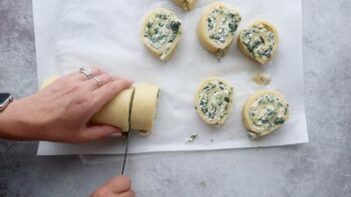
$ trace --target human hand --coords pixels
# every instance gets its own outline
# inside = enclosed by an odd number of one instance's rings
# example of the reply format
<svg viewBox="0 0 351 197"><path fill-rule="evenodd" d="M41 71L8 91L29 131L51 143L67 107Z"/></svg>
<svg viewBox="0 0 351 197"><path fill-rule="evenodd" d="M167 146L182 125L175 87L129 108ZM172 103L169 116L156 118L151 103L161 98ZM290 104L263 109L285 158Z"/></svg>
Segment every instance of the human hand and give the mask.
<svg viewBox="0 0 351 197"><path fill-rule="evenodd" d="M129 177L123 176L117 176L108 181L91 194L90 197L134 197L135 195L134 191L131 188L131 181Z"/></svg>
<svg viewBox="0 0 351 197"><path fill-rule="evenodd" d="M98 68L92 70L94 75L100 82L100 88L94 79L88 79L84 74L76 72L60 78L34 95L12 102L4 112L0 113L0 123L3 123L0 129L0 137L19 140L43 140L60 142L79 143L91 141L107 137L113 134L113 136L121 136L120 129L111 126L101 125L90 125L89 121L95 113L96 113L109 101L117 94L123 90L131 86L133 82L119 77L115 77Z"/></svg>

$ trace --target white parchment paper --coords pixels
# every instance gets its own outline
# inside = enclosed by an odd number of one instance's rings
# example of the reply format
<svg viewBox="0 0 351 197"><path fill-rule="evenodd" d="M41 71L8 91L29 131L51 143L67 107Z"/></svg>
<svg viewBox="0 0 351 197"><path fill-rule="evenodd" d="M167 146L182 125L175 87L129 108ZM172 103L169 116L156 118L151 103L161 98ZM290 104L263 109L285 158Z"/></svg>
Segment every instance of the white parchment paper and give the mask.
<svg viewBox="0 0 351 197"><path fill-rule="evenodd" d="M196 28L200 18L205 9L214 0L200 0L193 11L185 12L177 6L170 0L131 0L127 1L107 0L102 1L94 0L33 0L33 6L39 83L49 76L55 74L62 75L77 70L82 65L97 65L113 74L123 76L139 82L158 84L161 88L159 107L155 126L151 135L147 137L131 135L129 153L165 151L205 150L250 147L275 146L308 142L308 137L304 110L303 81L301 0L251 0L221 1L237 8L243 17L238 31L246 27L255 19L262 18L272 22L278 28L280 35L280 44L277 57L268 65L260 66L250 60L237 49L235 40L228 54L218 63L215 57L202 48L197 38ZM242 124L241 111L244 103L249 95L260 89L276 89L284 94L291 106L291 119L280 129L271 135L255 141L250 140ZM163 7L175 12L183 22L184 35L172 59L168 63L163 63L150 55L143 45L139 35L142 19L146 13L157 7ZM206 125L199 117L193 107L193 100L194 94L201 81L210 76L217 76L231 82L235 88L233 109L225 125L220 128L214 128ZM80 154L118 154L124 151L124 145L114 138L82 145L74 145L44 142L40 142L37 155ZM251 79L256 72L264 72L272 75L272 83L266 87L256 85ZM193 133L197 133L198 137L194 143L186 143L186 139Z"/></svg>

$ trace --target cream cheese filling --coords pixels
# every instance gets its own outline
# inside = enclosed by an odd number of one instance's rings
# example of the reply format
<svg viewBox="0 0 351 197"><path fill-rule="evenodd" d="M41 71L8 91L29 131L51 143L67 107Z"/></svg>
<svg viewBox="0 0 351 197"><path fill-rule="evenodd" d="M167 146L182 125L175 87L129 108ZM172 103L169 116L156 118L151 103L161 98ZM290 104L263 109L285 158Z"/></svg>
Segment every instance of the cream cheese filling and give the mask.
<svg viewBox="0 0 351 197"><path fill-rule="evenodd" d="M199 95L199 106L201 111L209 120L214 121L219 121L228 115L228 107L229 107L232 100L233 89L234 88L220 81L216 80L211 80L207 85L203 86L203 87Z"/></svg>
<svg viewBox="0 0 351 197"><path fill-rule="evenodd" d="M275 37L274 33L261 24L257 24L259 25L255 25L250 28L243 31L240 36L241 41L244 46L250 53L254 58L259 58L265 60L269 59L271 58L275 43Z"/></svg>
<svg viewBox="0 0 351 197"><path fill-rule="evenodd" d="M217 44L220 45L224 44L229 37L233 37L233 36L236 31L238 27L238 25L241 20L241 18L239 14L233 10L231 10L221 6L218 6L208 15L207 22L208 35L211 40Z"/></svg>
<svg viewBox="0 0 351 197"><path fill-rule="evenodd" d="M176 40L179 39L182 33L180 28L182 23L176 16L174 13L170 12L169 13L165 12L159 12L152 15L147 21L144 31L144 37L148 39L149 43L156 49L161 51L161 55L160 59L165 60L169 54Z"/></svg>
<svg viewBox="0 0 351 197"><path fill-rule="evenodd" d="M284 123L287 118L289 111L289 105L279 98L279 97L269 94L258 97L256 100L251 106L249 112L249 118L252 123L254 128L255 128L255 131L265 131L280 125Z"/></svg>

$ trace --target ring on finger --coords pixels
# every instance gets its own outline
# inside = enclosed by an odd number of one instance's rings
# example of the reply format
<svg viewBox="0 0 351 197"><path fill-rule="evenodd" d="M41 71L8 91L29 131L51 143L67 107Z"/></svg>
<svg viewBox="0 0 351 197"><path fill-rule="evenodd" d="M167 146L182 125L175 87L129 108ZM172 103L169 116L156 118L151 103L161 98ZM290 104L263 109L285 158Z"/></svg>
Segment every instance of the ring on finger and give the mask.
<svg viewBox="0 0 351 197"><path fill-rule="evenodd" d="M92 79L96 81L97 87L100 87L101 85L101 81L96 77L92 77Z"/></svg>
<svg viewBox="0 0 351 197"><path fill-rule="evenodd" d="M83 67L80 67L79 72L83 74L89 79L93 78L94 76L93 72L92 71L89 67L85 66L81 66Z"/></svg>

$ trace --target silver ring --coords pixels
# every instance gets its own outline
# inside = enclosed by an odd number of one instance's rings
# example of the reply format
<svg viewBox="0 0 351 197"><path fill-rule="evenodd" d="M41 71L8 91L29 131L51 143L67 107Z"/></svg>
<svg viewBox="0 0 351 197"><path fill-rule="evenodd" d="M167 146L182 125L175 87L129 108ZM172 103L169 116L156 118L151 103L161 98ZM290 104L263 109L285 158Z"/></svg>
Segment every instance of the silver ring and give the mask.
<svg viewBox="0 0 351 197"><path fill-rule="evenodd" d="M81 66L83 67L80 67L79 72L84 74L88 79L90 79L94 77L94 75L89 67L85 66Z"/></svg>
<svg viewBox="0 0 351 197"><path fill-rule="evenodd" d="M96 77L92 77L92 80L93 78L96 82L98 87L102 86L101 85L101 81Z"/></svg>

